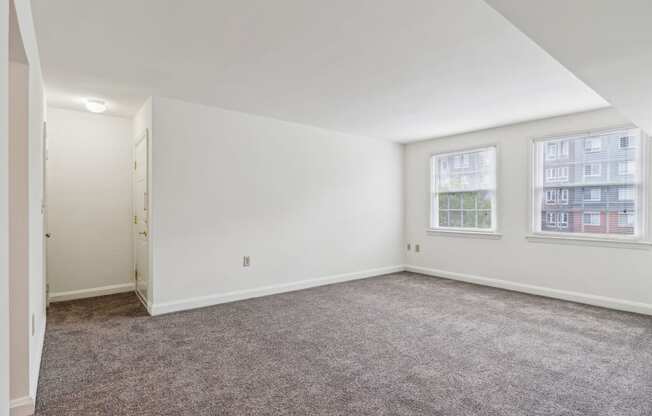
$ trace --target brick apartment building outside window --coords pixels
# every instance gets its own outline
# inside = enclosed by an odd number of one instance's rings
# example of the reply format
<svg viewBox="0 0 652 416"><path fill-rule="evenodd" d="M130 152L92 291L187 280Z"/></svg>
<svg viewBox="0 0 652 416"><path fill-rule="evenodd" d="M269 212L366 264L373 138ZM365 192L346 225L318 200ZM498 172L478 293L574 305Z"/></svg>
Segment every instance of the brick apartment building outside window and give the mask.
<svg viewBox="0 0 652 416"><path fill-rule="evenodd" d="M576 234L608 236L635 236L641 232L641 198L644 188L642 171L642 135L639 129L621 129L540 140L534 142L533 203L533 224L535 232Z"/></svg>

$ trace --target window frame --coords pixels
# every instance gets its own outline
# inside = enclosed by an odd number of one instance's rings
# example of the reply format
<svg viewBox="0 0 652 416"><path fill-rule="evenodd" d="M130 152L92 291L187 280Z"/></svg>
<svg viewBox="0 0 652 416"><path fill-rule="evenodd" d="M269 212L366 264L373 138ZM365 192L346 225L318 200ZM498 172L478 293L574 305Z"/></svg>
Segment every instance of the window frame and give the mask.
<svg viewBox="0 0 652 416"><path fill-rule="evenodd" d="M531 242L540 242L566 244L593 245L611 247L621 246L626 248L645 249L652 247L652 242L648 239L651 234L648 218L648 190L652 184L649 164L652 160L650 138L643 130L631 124L621 126L565 132L544 136L530 138L530 159L528 189L529 206L529 234L525 237ZM538 143L554 140L571 140L588 136L602 136L624 130L636 130L639 146L631 146L626 149L636 148L638 152L634 165L634 170L638 169L641 183L635 190L638 222L634 226L634 234L611 234L545 231L541 229L542 219L543 197L542 193L546 183L545 170L537 171L537 167L542 167L546 157L537 151ZM540 190L538 184L543 184Z"/></svg>
<svg viewBox="0 0 652 416"><path fill-rule="evenodd" d="M595 136L591 136L584 138L584 152L585 154L590 153L597 153L602 151L602 138L597 135ZM595 147L591 146L590 148L587 148L586 144L590 143L594 143L597 142L599 146Z"/></svg>
<svg viewBox="0 0 652 416"><path fill-rule="evenodd" d="M582 226L600 227L602 226L602 222L601 213L598 211L584 211L582 214ZM585 219L588 214L591 218L597 216L598 219L597 224L592 223L594 222L586 223Z"/></svg>
<svg viewBox="0 0 652 416"><path fill-rule="evenodd" d="M501 237L498 217L499 195L499 146L495 143L481 145L431 153L429 157L429 171L430 177L428 182L429 186L429 218L427 231L430 233L440 234L438 233L466 236L475 236L497 238ZM436 169L436 158L466 153L481 151L493 149L494 153L494 173L495 187L491 201L492 206L491 213L491 228L452 227L448 226L440 226L438 223L439 211L439 194L436 192L439 176L435 175Z"/></svg>

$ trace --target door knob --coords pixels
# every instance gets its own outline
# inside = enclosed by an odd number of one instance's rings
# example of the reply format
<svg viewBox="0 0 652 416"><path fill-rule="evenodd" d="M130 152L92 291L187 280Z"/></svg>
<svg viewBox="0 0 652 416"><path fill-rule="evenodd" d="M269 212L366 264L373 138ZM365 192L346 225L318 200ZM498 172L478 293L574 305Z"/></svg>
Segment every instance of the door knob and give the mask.
<svg viewBox="0 0 652 416"><path fill-rule="evenodd" d="M148 234L147 231L141 231L143 232L139 232L139 234L145 236L145 238Z"/></svg>

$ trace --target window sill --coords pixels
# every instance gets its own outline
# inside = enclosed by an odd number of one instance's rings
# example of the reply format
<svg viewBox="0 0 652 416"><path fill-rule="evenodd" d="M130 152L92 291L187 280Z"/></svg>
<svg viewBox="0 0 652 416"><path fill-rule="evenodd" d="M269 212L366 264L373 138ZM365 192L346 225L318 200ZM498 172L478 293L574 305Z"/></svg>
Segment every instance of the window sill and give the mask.
<svg viewBox="0 0 652 416"><path fill-rule="evenodd" d="M559 236L543 234L530 234L525 237L530 242L534 243L555 244L576 245L600 247L605 247L631 249L648 250L652 248L652 242L637 240L596 238L586 237L564 236Z"/></svg>
<svg viewBox="0 0 652 416"><path fill-rule="evenodd" d="M496 232L486 231L473 231L441 229L434 229L430 228L426 230L428 235L439 236L445 236L456 237L469 238L492 239L496 240L502 238L502 234Z"/></svg>

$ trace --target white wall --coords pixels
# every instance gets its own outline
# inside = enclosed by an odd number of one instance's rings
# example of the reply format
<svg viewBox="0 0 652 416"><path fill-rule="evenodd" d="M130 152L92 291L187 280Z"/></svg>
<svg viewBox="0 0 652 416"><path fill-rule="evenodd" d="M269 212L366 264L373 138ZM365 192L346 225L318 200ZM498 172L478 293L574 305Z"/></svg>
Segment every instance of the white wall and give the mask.
<svg viewBox="0 0 652 416"><path fill-rule="evenodd" d="M623 125L629 121L611 109L548 119L406 145L405 169L406 197L406 242L421 245L421 252L409 251L407 257L407 264L415 266L420 270L443 276L472 280L476 277L502 280L507 282L493 282L480 279L482 283L499 285L520 290L536 291L526 285L587 295L584 299L550 291L545 294L652 313L652 252L645 250L535 243L525 240L529 230L529 139L554 134ZM488 144L498 144L499 183L498 202L500 231L505 235L499 240L428 235L429 203L429 159L432 154Z"/></svg>
<svg viewBox="0 0 652 416"><path fill-rule="evenodd" d="M29 81L29 69L26 64L18 62L10 62L9 89L10 108L9 117L9 242L10 308L10 334L11 379L10 394L12 398L20 398L29 396L30 331L31 327L29 313L29 243L28 239L29 213L28 205L29 161L28 155L29 143L29 95L28 91Z"/></svg>
<svg viewBox="0 0 652 416"><path fill-rule="evenodd" d="M48 111L48 159L47 178L48 200L48 231L52 236L48 243L48 279L52 300L58 300L130 289L133 280L131 225L132 220L131 191L132 157L132 127L130 119L106 116L51 107Z"/></svg>
<svg viewBox="0 0 652 416"><path fill-rule="evenodd" d="M403 263L402 242L402 147L397 144L343 134L251 115L155 97L153 101L153 162L151 236L149 243L153 245L154 313L214 303L227 299L254 295L264 288L283 286L286 290L298 281L362 272L383 272ZM244 255L251 256L251 267L244 268L242 264Z"/></svg>
<svg viewBox="0 0 652 416"><path fill-rule="evenodd" d="M9 401L10 397L9 388L10 373L9 344L9 250L9 215L8 208L9 192L8 187L9 183L8 154L9 149L8 136L9 86L8 82L9 76L9 41L8 37L9 31L3 29L0 33L0 416L9 416ZM9 27L9 2L5 0L0 0L0 26Z"/></svg>

